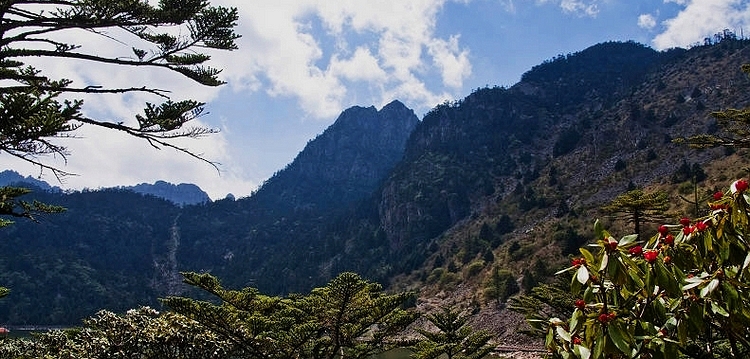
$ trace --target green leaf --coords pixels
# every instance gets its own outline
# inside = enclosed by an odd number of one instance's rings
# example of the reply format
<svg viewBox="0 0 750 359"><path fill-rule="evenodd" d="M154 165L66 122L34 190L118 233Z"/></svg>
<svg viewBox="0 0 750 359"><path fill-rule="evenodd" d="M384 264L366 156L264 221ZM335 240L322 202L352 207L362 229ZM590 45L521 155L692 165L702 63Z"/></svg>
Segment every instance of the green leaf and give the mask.
<svg viewBox="0 0 750 359"><path fill-rule="evenodd" d="M572 339L570 333L561 326L557 326L555 329L558 336L562 339L567 342L570 342Z"/></svg>
<svg viewBox="0 0 750 359"><path fill-rule="evenodd" d="M705 287L701 289L700 294L700 298L704 298L712 292L718 287L719 283L719 282L718 278L713 278Z"/></svg>
<svg viewBox="0 0 750 359"><path fill-rule="evenodd" d="M582 247L580 248L579 249L579 253L580 252L584 259L586 259L587 263L595 263L594 257L592 253L586 249Z"/></svg>
<svg viewBox="0 0 750 359"><path fill-rule="evenodd" d="M631 350L632 340L628 332L623 327L620 322L614 321L616 322L611 322L608 326L608 331L609 337L618 349L623 353L629 356L631 354Z"/></svg>
<svg viewBox="0 0 750 359"><path fill-rule="evenodd" d="M654 265L655 270L658 283L660 287L665 289L670 295L674 296L678 296L681 292L679 285L672 274L664 265L662 262L658 261Z"/></svg>
<svg viewBox="0 0 750 359"><path fill-rule="evenodd" d="M704 283L704 282L701 278L697 277L692 277L694 278L688 278L684 281L688 282L682 287L682 291L686 291L696 287Z"/></svg>
<svg viewBox="0 0 750 359"><path fill-rule="evenodd" d="M545 340L545 347L549 350L554 350L555 345L554 338L554 332L552 328L550 328L547 332L547 334Z"/></svg>
<svg viewBox="0 0 750 359"><path fill-rule="evenodd" d="M589 277L589 272L586 266L583 265L578 268L576 275L576 277L579 283L584 284L588 283Z"/></svg>
<svg viewBox="0 0 750 359"><path fill-rule="evenodd" d="M618 243L618 246L625 246L636 241L638 237L638 235L636 234L631 234L633 235L629 235L622 237Z"/></svg>
<svg viewBox="0 0 750 359"><path fill-rule="evenodd" d="M718 314L725 317L729 317L729 313L723 308L721 307L713 301L711 301L711 310L716 314Z"/></svg>
<svg viewBox="0 0 750 359"><path fill-rule="evenodd" d="M721 283L722 287L723 297L726 304L730 311L734 312L735 309L739 309L742 304L740 299L739 294L735 287L726 281Z"/></svg>
<svg viewBox="0 0 750 359"><path fill-rule="evenodd" d="M677 325L677 337L681 345L684 346L687 344L688 337L689 331L688 325L688 321L683 318L683 319L678 322Z"/></svg>
<svg viewBox="0 0 750 359"><path fill-rule="evenodd" d="M597 219L594 224L594 232L595 238L605 238L605 231L603 226L599 220Z"/></svg>
<svg viewBox="0 0 750 359"><path fill-rule="evenodd" d="M587 348L581 345L575 345L574 350L578 356L582 359L589 359L591 356L591 351Z"/></svg>
<svg viewBox="0 0 750 359"><path fill-rule="evenodd" d="M600 340L597 340L594 344L592 359L595 359L602 358L605 351L606 343L607 342L606 337L601 336L603 337L599 337Z"/></svg>

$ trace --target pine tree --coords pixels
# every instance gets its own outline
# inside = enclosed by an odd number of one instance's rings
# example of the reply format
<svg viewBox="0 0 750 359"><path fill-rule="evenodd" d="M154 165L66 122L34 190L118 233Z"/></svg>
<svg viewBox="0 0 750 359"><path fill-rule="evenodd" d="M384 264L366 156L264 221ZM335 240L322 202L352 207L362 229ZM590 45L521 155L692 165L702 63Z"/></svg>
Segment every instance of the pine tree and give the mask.
<svg viewBox="0 0 750 359"><path fill-rule="evenodd" d="M622 194L618 196L607 205L602 208L605 212L610 213L614 218L623 219L634 225L634 234L640 234L641 223L646 222L660 222L664 220L664 213L669 207L669 201L668 196L665 192L659 191L651 193L646 193L640 189L635 189Z"/></svg>
<svg viewBox="0 0 750 359"><path fill-rule="evenodd" d="M243 358L318 358L322 359L345 358L365 358L405 344L397 336L416 319L416 313L400 308L413 295L409 293L384 294L379 284L366 281L355 273L341 273L324 287L313 289L309 295L291 295L285 298L261 295L256 289L229 290L222 287L218 279L208 274L184 273L186 282L221 299L221 304L182 297L171 297L164 299L164 303L175 311L202 324L227 341L237 345L232 357Z"/></svg>
<svg viewBox="0 0 750 359"><path fill-rule="evenodd" d="M448 307L444 307L440 311L427 315L427 319L438 331L431 331L418 328L418 332L425 338L412 347L414 351L411 357L415 359L434 359L445 355L449 359L482 359L494 349L489 342L492 337L487 331L481 330L475 331L467 322L469 318Z"/></svg>
<svg viewBox="0 0 750 359"><path fill-rule="evenodd" d="M76 129L87 125L109 129L143 139L153 146L170 148L215 165L186 148L175 145L171 140L180 137L196 137L214 132L208 128L184 128L185 124L201 115L205 104L189 99L176 101L171 99L167 89L143 86L121 87L98 83L75 84L69 79L48 77L49 69L33 67L27 63L30 59L46 59L49 66L65 61L105 64L109 66L132 69L152 68L175 72L206 86L217 86L224 83L217 78L221 70L204 65L210 58L207 50L233 50L238 36L234 31L238 17L237 9L211 6L207 0L160 0L157 6L146 0L85 0L51 1L14 0L0 2L0 152L24 160L52 173L57 177L70 174L44 161L42 156L51 155L65 159L69 153L65 146L57 143L56 138L75 136ZM83 100L74 98L85 94L90 96L132 93L150 94L162 103L146 103L142 114L136 114L133 119L102 120L84 115ZM55 212L60 208L19 201L18 197L24 194L22 189L7 188L0 193L0 217L31 217L34 213ZM125 50L116 56L101 55L97 49L61 40L63 34L95 34L111 40ZM0 225L8 225L10 220L0 218Z"/></svg>
<svg viewBox="0 0 750 359"><path fill-rule="evenodd" d="M711 113L711 116L715 118L722 131L718 134L700 134L688 137L675 138L674 142L688 144L690 147L697 148L728 147L733 148L750 148L750 107L739 109L728 109ZM740 70L750 76L750 64L743 64Z"/></svg>

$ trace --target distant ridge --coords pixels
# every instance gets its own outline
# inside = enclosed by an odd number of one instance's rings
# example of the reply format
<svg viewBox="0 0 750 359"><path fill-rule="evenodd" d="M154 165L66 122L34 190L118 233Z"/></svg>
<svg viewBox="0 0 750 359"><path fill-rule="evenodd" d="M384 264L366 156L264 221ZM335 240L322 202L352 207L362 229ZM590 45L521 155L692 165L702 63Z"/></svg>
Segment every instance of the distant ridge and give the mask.
<svg viewBox="0 0 750 359"><path fill-rule="evenodd" d="M0 172L0 186L5 186L22 184L31 185L45 191L52 192L61 192L62 190L58 187L49 185L47 182L37 179L31 176L24 177L17 172L12 170L7 170Z"/></svg>
<svg viewBox="0 0 750 359"><path fill-rule="evenodd" d="M180 206L187 205L203 204L211 201L207 193L195 184L181 183L177 185L160 180L153 184L143 183L134 186L120 187L123 189L130 190L137 193L145 195L150 195L170 201L175 204Z"/></svg>
<svg viewBox="0 0 750 359"><path fill-rule="evenodd" d="M181 183L177 185L159 180L152 184L144 183L132 186L125 186L115 187L118 189L131 191L143 195L148 195L167 200L179 206L201 204L206 203L211 201L207 193L197 186L193 184ZM56 186L52 186L48 183L30 176L25 177L13 170L0 171L0 186L18 185L35 187L44 191L55 193L62 192L61 188Z"/></svg>

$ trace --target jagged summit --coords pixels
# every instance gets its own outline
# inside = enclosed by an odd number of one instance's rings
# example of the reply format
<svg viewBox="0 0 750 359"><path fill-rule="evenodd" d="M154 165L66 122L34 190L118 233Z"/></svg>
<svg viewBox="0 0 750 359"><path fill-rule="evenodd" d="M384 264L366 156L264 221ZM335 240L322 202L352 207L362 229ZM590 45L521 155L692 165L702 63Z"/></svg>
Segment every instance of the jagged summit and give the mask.
<svg viewBox="0 0 750 359"><path fill-rule="evenodd" d="M282 206L332 208L350 203L369 195L392 168L402 157L406 141L419 120L412 110L399 101L393 101L378 111L374 106L366 107L355 106L343 111L332 125L321 134L309 142L292 163L269 179L254 195L260 201L272 200Z"/></svg>

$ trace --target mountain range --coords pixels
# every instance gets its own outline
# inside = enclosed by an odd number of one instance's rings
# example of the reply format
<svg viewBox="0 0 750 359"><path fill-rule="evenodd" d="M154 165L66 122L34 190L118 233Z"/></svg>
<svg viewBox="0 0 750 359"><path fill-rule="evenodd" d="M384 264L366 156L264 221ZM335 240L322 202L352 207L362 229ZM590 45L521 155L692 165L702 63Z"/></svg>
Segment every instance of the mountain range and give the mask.
<svg viewBox="0 0 750 359"><path fill-rule="evenodd" d="M707 194L735 179L746 152L718 149L698 151L671 142L677 137L720 131L710 116L711 111L750 105L750 80L738 70L750 56L750 41L730 36L715 44L660 52L635 42L607 42L571 54L559 56L529 69L514 86L479 88L461 100L439 104L421 119L397 100L378 110L372 106L347 108L330 128L311 141L297 157L247 198L182 203L119 188L66 193L38 186L33 198L67 207L66 213L41 217L40 223L19 221L2 232L0 264L0 284L11 288L13 294L0 302L0 322L11 324L72 324L102 308L122 310L145 304L158 306L157 297L173 294L190 294L180 282L179 271L208 271L220 277L228 287L254 286L269 294L304 292L327 281L341 271L354 271L391 288L420 290L420 303L449 302L478 312L497 311L503 299L492 282L502 271L508 295L546 280L567 261L566 256L591 238L591 224L599 217L614 231L628 232L628 224L608 219L599 208L627 189L666 190L672 195L672 217L693 207L682 198L694 192L690 172L699 169L707 175L696 185ZM496 320L490 329L501 332Z"/></svg>

